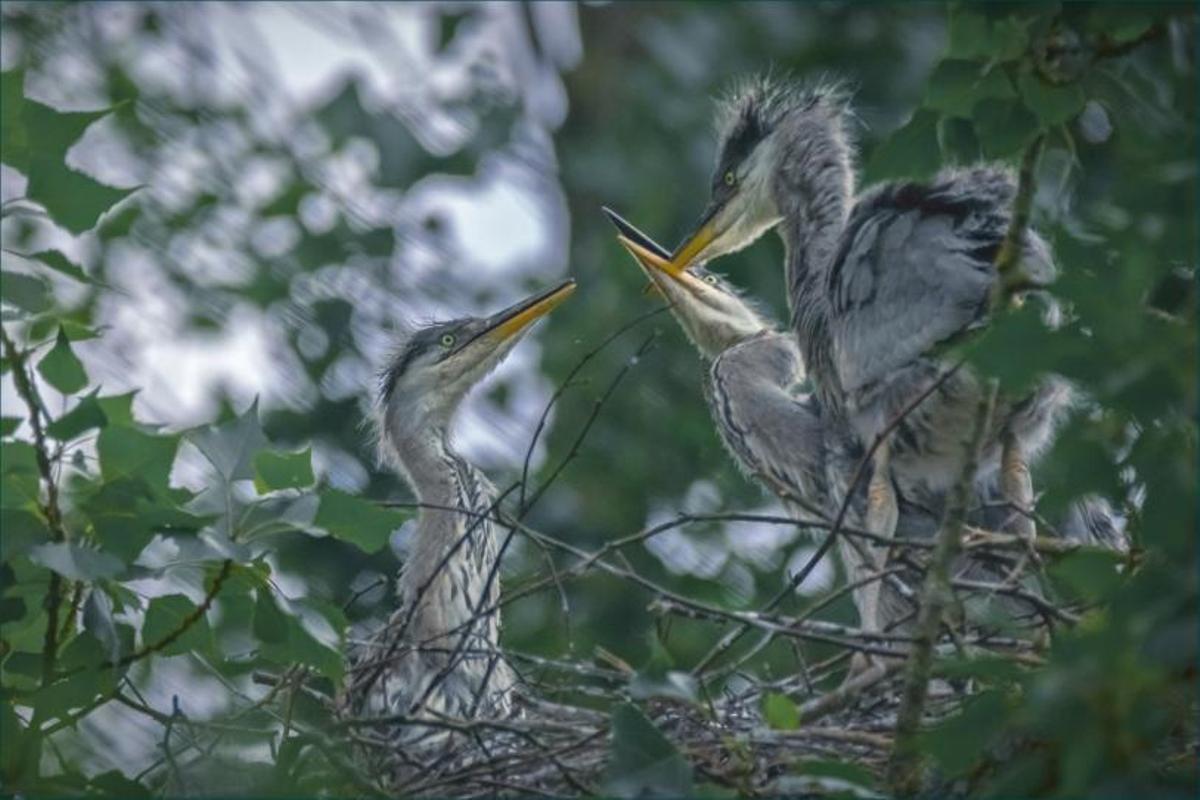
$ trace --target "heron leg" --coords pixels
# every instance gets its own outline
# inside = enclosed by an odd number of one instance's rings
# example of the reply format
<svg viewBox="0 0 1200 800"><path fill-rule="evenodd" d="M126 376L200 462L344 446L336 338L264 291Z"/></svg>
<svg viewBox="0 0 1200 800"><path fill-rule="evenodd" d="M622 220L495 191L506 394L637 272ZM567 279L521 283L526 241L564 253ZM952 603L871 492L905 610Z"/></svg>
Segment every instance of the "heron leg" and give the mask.
<svg viewBox="0 0 1200 800"><path fill-rule="evenodd" d="M867 531L890 541L894 536L898 520L898 505L890 468L890 441L885 439L877 448L872 459L872 472L868 488L865 524ZM885 622L880 611L880 602L883 585L883 579L874 579L855 592L856 605L859 611L861 628L867 633L879 633L883 631ZM890 552L874 543L859 563L857 579L864 579L883 570L890 559ZM871 665L871 660L857 652L851 661L851 676L856 675Z"/></svg>
<svg viewBox="0 0 1200 800"><path fill-rule="evenodd" d="M1029 469L1021 444L1011 432L1004 432L1002 439L1001 468L1001 491L1005 500L1012 507L1012 518L1008 525L1009 532L1020 536L1028 541L1032 541L1036 533L1034 522L1030 514L1033 504L1033 488Z"/></svg>

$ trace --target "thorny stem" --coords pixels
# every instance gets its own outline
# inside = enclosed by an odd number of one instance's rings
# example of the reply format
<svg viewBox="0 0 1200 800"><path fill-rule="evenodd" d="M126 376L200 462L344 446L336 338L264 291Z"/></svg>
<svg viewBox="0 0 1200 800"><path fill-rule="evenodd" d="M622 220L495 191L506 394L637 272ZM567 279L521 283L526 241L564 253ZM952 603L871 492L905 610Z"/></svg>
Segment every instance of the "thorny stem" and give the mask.
<svg viewBox="0 0 1200 800"><path fill-rule="evenodd" d="M966 458L948 502L944 520L937 537L935 549L922 586L914 641L910 650L897 718L893 749L887 769L888 783L895 794L905 796L916 794L920 790L921 764L917 735L928 692L934 646L946 607L954 599L949 574L950 564L960 552L967 510L984 439L992 417L998 392L998 382L991 380L979 404Z"/></svg>

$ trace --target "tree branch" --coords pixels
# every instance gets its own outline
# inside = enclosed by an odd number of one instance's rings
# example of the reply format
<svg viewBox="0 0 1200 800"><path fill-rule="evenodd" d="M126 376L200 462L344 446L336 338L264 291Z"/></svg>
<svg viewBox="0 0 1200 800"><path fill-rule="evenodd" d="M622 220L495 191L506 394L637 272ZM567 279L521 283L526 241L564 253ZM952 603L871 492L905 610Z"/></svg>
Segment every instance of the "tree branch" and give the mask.
<svg viewBox="0 0 1200 800"><path fill-rule="evenodd" d="M969 445L958 480L949 498L945 517L937 538L935 549L922 586L914 642L909 655L896 726L894 745L887 771L889 786L896 795L914 795L920 790L921 761L916 739L928 691L933 651L945 609L954 597L949 575L950 564L959 553L975 476L985 436L993 414L998 388L996 381L992 380L980 401Z"/></svg>

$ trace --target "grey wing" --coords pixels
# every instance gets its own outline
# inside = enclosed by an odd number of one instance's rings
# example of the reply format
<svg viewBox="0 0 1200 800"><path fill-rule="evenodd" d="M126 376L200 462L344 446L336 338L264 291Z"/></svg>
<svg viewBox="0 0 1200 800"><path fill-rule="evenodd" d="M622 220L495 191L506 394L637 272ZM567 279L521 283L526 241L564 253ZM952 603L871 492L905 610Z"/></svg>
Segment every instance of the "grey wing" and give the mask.
<svg viewBox="0 0 1200 800"><path fill-rule="evenodd" d="M874 381L930 351L936 345L984 323L988 308L988 298L997 274L993 262L1007 229L1013 185L1006 172L979 169L953 173L930 184L890 184L862 199L852 211L829 273L830 327L834 358L843 390L852 391Z"/></svg>
<svg viewBox="0 0 1200 800"><path fill-rule="evenodd" d="M825 431L818 405L811 396L792 396L787 383L764 379L757 360L737 357L749 355L744 345L727 351L714 361L706 382L706 392L713 420L725 445L742 470L752 476L765 476L775 489L779 485L787 487L788 492L810 506L825 509L828 503L828 491L825 481Z"/></svg>

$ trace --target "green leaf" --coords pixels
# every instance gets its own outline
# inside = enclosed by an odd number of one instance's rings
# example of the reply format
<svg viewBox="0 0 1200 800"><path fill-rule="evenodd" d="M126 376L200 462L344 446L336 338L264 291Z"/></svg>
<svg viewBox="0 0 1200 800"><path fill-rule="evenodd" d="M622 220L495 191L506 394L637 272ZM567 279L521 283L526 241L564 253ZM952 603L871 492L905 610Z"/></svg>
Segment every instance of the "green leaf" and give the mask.
<svg viewBox="0 0 1200 800"><path fill-rule="evenodd" d="M988 691L968 700L965 704L962 712L924 734L920 738L925 750L933 756L948 776L957 776L977 761L984 753L987 746L1001 732L1007 713L1007 707L1003 695L995 691Z"/></svg>
<svg viewBox="0 0 1200 800"><path fill-rule="evenodd" d="M254 458L256 489L261 493L278 489L307 487L313 484L315 480L311 463L311 447L297 453L286 453L262 450Z"/></svg>
<svg viewBox="0 0 1200 800"><path fill-rule="evenodd" d="M162 436L149 433L127 426L111 424L102 430L98 440L101 474L107 482L123 477L129 477L140 480L157 489L166 491L178 446L179 437L175 435Z"/></svg>
<svg viewBox="0 0 1200 800"><path fill-rule="evenodd" d="M138 391L136 390L125 394L97 397L97 401L107 420L111 423L116 425L131 426L135 423L132 412L132 402Z"/></svg>
<svg viewBox="0 0 1200 800"><path fill-rule="evenodd" d="M0 418L0 436L8 437L13 435L23 420L19 417L4 416Z"/></svg>
<svg viewBox="0 0 1200 800"><path fill-rule="evenodd" d="M35 160L30 172L27 197L42 204L54 221L76 235L94 228L100 217L135 191L137 187L125 189L108 186L83 173L40 155Z"/></svg>
<svg viewBox="0 0 1200 800"><path fill-rule="evenodd" d="M93 587L83 605L82 621L84 629L92 635L105 647L107 660L115 663L121 658L122 643L113 614L113 605L110 597L100 587Z"/></svg>
<svg viewBox="0 0 1200 800"><path fill-rule="evenodd" d="M1025 21L1011 16L995 19L989 19L979 12L962 6L952 6L949 13L947 55L958 58L976 58L984 60L1009 61L1020 57L1028 45L1028 34Z"/></svg>
<svg viewBox="0 0 1200 800"><path fill-rule="evenodd" d="M29 551L34 545L45 542L50 538L48 529L44 521L30 511L17 508L2 508L0 512L0 559L6 562Z"/></svg>
<svg viewBox="0 0 1200 800"><path fill-rule="evenodd" d="M312 611L302 602L289 601L272 593L269 587L262 587L256 590L255 615L253 629L261 644L261 652L264 657L282 665L291 665L299 662L312 667L334 680L340 680L344 669L344 660L340 652L341 634L339 626L344 628L344 620L331 622L328 615ZM334 636L335 642L324 642L310 631L303 620L307 614L318 618L309 621L327 625Z"/></svg>
<svg viewBox="0 0 1200 800"><path fill-rule="evenodd" d="M320 493L320 504L313 524L325 530L333 537L351 543L368 553L377 552L387 544L390 536L411 514L383 508L370 501L337 490L329 489Z"/></svg>
<svg viewBox="0 0 1200 800"><path fill-rule="evenodd" d="M55 271L82 282L93 283L92 279L77 265L68 259L64 254L57 250L46 250L31 254L25 257L36 261Z"/></svg>
<svg viewBox="0 0 1200 800"><path fill-rule="evenodd" d="M70 411L48 425L46 431L50 436L61 441L70 441L86 431L97 428L103 428L107 423L107 419L96 398L96 393L94 392L84 398Z"/></svg>
<svg viewBox="0 0 1200 800"><path fill-rule="evenodd" d="M800 725L800 715L799 710L793 701L785 695L780 693L770 692L763 696L762 709L764 717L769 727L776 730L797 730Z"/></svg>
<svg viewBox="0 0 1200 800"><path fill-rule="evenodd" d="M106 553L70 543L44 543L30 549L28 557L34 563L45 567L71 580L86 581L116 577L124 568L124 564L118 559Z"/></svg>
<svg viewBox="0 0 1200 800"><path fill-rule="evenodd" d="M991 158L1000 158L1019 153L1034 137L1038 131L1038 121L1019 101L1012 100L987 99L979 102L973 112L976 128L984 154Z"/></svg>
<svg viewBox="0 0 1200 800"><path fill-rule="evenodd" d="M85 706L101 695L114 692L119 675L115 670L96 669L106 660L104 646L86 631L73 637L61 654L60 667L70 675L45 687L34 695L32 703L46 718L53 718L63 716L73 709Z"/></svg>
<svg viewBox="0 0 1200 800"><path fill-rule="evenodd" d="M51 307L52 299L48 285L38 276L5 270L0 273L0 297L5 303L33 314L41 313Z"/></svg>
<svg viewBox="0 0 1200 800"><path fill-rule="evenodd" d="M631 681L629 687L630 696L636 699L647 699L655 697L666 697L693 703L698 702L698 686L694 677L689 672L672 669L673 663L669 653L657 640L653 640L651 657L647 663L639 670Z"/></svg>
<svg viewBox="0 0 1200 800"><path fill-rule="evenodd" d="M935 173L941 164L937 133L938 114L930 110L920 108L906 124L894 132L872 152L864 172L864 183L872 183L887 179L904 178L922 178Z"/></svg>
<svg viewBox="0 0 1200 800"><path fill-rule="evenodd" d="M158 651L162 655L178 655L194 650L204 651L211 648L212 636L206 616L202 614L189 623L197 611L197 606L183 594L174 594L155 598L149 603L142 629L143 646L157 648L170 637L181 631L179 635Z"/></svg>
<svg viewBox="0 0 1200 800"><path fill-rule="evenodd" d="M0 161L22 171L26 168L28 156L28 140L21 117L24 106L24 70L17 69L0 73Z"/></svg>
<svg viewBox="0 0 1200 800"><path fill-rule="evenodd" d="M1068 555L1055 562L1050 568L1050 574L1056 579L1064 583L1078 596L1090 602L1098 602L1110 596L1113 591L1121 582L1121 577L1112 558L1103 553L1080 551Z"/></svg>
<svg viewBox="0 0 1200 800"><path fill-rule="evenodd" d="M255 453L268 443L259 423L256 399L242 414L231 421L218 426L212 426L190 433L188 438L205 456L225 482L254 479L253 460Z"/></svg>
<svg viewBox="0 0 1200 800"><path fill-rule="evenodd" d="M681 797L690 795L693 787L692 767L674 746L635 705L626 703L617 706L611 717L611 754L608 772L602 793L619 797L639 797L656 796Z"/></svg>
<svg viewBox="0 0 1200 800"><path fill-rule="evenodd" d="M1074 83L1063 86L1055 86L1043 81L1029 71L1024 71L1017 80L1023 104L1036 114L1044 127L1051 127L1068 122L1081 112L1086 102L1086 98L1081 87Z"/></svg>
<svg viewBox="0 0 1200 800"><path fill-rule="evenodd" d="M970 117L975 104L982 99L995 98L1010 98L1016 95L1009 79L1002 69L989 69L983 64L972 61L948 59L941 62L934 71L927 84L925 103L927 107L943 112L949 116Z"/></svg>
<svg viewBox="0 0 1200 800"><path fill-rule="evenodd" d="M261 642L270 644L285 643L288 637L288 619L275 603L270 587L261 587L256 590L256 599L253 623L253 633Z"/></svg>
<svg viewBox="0 0 1200 800"><path fill-rule="evenodd" d="M38 363L38 371L49 384L64 394L72 394L84 388L89 381L82 365L71 349L70 343L64 330L60 327L54 347Z"/></svg>

